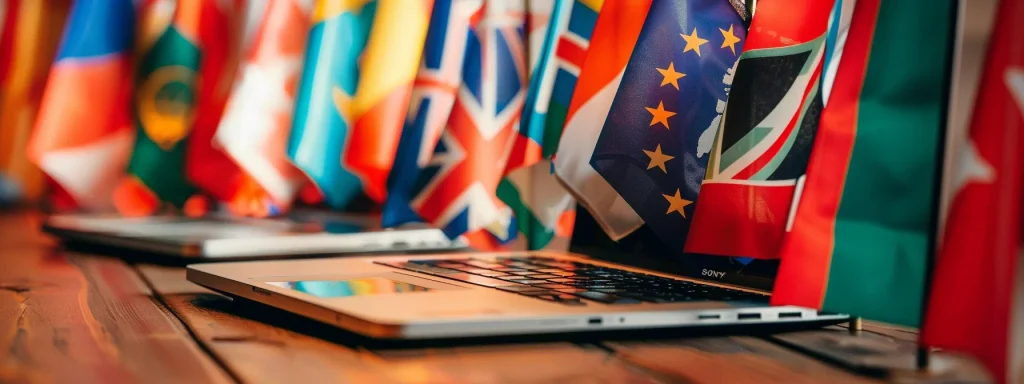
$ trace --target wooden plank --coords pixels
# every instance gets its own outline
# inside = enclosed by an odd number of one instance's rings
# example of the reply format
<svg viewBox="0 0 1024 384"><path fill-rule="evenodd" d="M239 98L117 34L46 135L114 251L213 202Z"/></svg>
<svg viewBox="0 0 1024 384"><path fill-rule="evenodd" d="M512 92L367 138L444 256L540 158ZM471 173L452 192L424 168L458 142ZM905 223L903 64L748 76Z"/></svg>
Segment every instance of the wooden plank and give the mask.
<svg viewBox="0 0 1024 384"><path fill-rule="evenodd" d="M870 378L858 376L822 363L814 359L758 338L737 336L729 337L691 338L675 340L606 343L616 352L616 356L669 381L692 383L816 383L820 382L839 383L868 383L875 382Z"/></svg>
<svg viewBox="0 0 1024 384"><path fill-rule="evenodd" d="M930 383L940 382L983 383L991 381L983 367L970 357L938 351L931 354L931 364L928 370L919 372L916 368L917 339L915 330L877 323L864 325L864 330L853 335L846 329L835 327L818 330L777 334L766 337L778 343L817 357L825 361L857 371L882 376L892 381Z"/></svg>
<svg viewBox="0 0 1024 384"><path fill-rule="evenodd" d="M37 232L38 217L22 214L18 215L0 215L0 318L0 382L104 382L159 381L224 383L232 380L191 338L179 322L158 303L133 268L116 259L91 257L60 250Z"/></svg>
<svg viewBox="0 0 1024 384"><path fill-rule="evenodd" d="M584 349L570 343L424 348L376 348L372 351L362 345L366 340L325 325L279 320L284 316L278 312L269 317L261 317L234 306L228 298L185 281L183 269L142 265L138 268L166 303L221 362L245 383L276 382L384 382L409 383L486 382L550 382L566 380L577 382L651 382L651 378L638 372L599 349Z"/></svg>

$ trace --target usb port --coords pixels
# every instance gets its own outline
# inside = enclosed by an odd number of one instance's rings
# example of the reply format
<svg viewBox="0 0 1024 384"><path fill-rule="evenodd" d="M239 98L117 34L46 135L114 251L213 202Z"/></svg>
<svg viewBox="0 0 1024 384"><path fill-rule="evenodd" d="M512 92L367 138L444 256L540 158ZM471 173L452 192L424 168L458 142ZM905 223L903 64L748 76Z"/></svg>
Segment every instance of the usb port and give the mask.
<svg viewBox="0 0 1024 384"><path fill-rule="evenodd" d="M798 318L802 318L802 313L800 312L783 312L779 313L778 318L783 319Z"/></svg>
<svg viewBox="0 0 1024 384"><path fill-rule="evenodd" d="M602 318L598 317L588 318L588 324L591 325L601 325L602 323Z"/></svg>
<svg viewBox="0 0 1024 384"><path fill-rule="evenodd" d="M717 320L721 318L721 314L702 314L698 315L698 320Z"/></svg>
<svg viewBox="0 0 1024 384"><path fill-rule="evenodd" d="M737 315L738 320L746 320L761 319L761 314L759 313L741 313Z"/></svg>

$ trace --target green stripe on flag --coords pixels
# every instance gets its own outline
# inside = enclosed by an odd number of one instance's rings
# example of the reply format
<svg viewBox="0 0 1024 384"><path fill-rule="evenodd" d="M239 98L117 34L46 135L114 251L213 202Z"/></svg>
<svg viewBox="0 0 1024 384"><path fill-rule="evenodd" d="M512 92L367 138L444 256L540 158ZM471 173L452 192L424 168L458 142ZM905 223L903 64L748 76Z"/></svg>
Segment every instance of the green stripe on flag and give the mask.
<svg viewBox="0 0 1024 384"><path fill-rule="evenodd" d="M876 320L912 326L919 324L928 255L933 237L933 212L936 208L934 189L939 172L938 155L944 120L950 59L953 47L951 33L954 8L950 0L882 0L861 95L855 140L836 221L834 250L822 309L853 314Z"/></svg>

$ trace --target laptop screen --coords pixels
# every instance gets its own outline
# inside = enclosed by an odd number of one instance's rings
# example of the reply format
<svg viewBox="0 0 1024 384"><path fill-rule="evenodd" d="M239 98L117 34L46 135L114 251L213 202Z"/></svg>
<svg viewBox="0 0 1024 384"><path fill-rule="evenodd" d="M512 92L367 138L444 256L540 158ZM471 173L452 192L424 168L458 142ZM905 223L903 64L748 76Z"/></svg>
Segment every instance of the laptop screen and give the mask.
<svg viewBox="0 0 1024 384"><path fill-rule="evenodd" d="M596 259L688 277L701 280L712 281L747 287L762 290L771 290L779 264L778 260L755 260L746 258L691 254L667 248L650 229L645 226L617 242L610 239L583 206L577 206L575 227L570 245L570 250Z"/></svg>

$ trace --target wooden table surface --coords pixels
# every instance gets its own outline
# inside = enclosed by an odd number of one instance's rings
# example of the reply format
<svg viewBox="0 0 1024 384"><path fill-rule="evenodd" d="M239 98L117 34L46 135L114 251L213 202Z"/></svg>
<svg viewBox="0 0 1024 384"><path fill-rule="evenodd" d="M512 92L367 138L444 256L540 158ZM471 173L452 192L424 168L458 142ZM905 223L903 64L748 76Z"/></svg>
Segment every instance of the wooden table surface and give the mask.
<svg viewBox="0 0 1024 384"><path fill-rule="evenodd" d="M586 341L546 338L496 342L463 341L441 345L378 345L349 333L274 310L242 304L187 282L182 268L131 263L109 256L62 249L57 242L38 232L41 216L31 212L0 212L0 383L40 382L109 383L121 382L258 383L380 383L754 383L985 382L984 374L971 360L954 357L944 362L944 370L935 374L862 375L798 352L792 342L842 334L853 343L869 340L891 344L894 349L914 350L915 332L871 323L857 336L840 327L773 335L721 336L603 340L590 337Z"/></svg>

